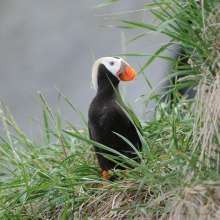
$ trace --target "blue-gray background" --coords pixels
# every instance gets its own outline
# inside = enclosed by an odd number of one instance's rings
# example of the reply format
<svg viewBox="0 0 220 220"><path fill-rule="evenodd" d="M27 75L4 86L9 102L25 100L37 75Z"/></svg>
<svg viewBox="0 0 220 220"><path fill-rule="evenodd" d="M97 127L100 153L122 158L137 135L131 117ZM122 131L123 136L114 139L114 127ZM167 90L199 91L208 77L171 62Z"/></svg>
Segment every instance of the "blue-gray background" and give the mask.
<svg viewBox="0 0 220 220"><path fill-rule="evenodd" d="M123 30L126 41L149 31L141 29L127 29L98 27L99 24L110 25L126 25L119 22L107 19L105 18L112 18L142 22L150 24L155 18L149 11L139 10L139 6L151 3L151 1L143 0L121 0L107 6L96 8L93 7L107 1L95 0L40 0L36 1L24 0L0 0L0 98L9 108L19 127L25 132L30 134L28 115L43 123L43 117L42 110L32 96L28 93L27 89L31 91L37 97L40 90L54 113L56 110L58 93L54 85L72 102L77 109L80 109L87 119L87 113L89 105L95 95L95 91L91 89L91 70L93 63L92 50L96 59L105 56L122 53L122 43L121 35ZM126 53L132 53L153 54L160 48L155 45L169 41L169 39L162 34L154 35L150 33L145 36L137 40L126 45ZM144 115L145 108L138 106L138 102L134 103L135 99L142 95L150 92L150 88L145 81L143 76L139 76L132 84L128 83L126 95L130 104L134 107L139 118L144 118L151 121L152 114L148 114ZM170 65L167 61L157 58L145 71L146 76L154 87L167 73ZM79 116L68 106L64 100L61 100L61 112L62 116L69 120L72 124L82 126L83 124ZM126 61L138 72L140 70L138 62L143 66L150 57L126 57ZM39 131L36 124L33 121L31 126L35 133ZM97 16L96 15L110 14L121 12L132 11L138 10L134 12L121 13L113 15ZM162 54L169 57L172 52L166 51ZM155 103L151 103L147 108L148 109L152 108Z"/></svg>

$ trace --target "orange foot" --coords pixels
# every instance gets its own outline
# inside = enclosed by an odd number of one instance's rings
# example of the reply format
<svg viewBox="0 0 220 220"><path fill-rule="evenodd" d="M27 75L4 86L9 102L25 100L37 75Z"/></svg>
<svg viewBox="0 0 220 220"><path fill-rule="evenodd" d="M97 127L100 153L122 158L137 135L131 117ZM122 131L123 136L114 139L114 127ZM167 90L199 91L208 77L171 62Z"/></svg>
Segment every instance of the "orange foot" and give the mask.
<svg viewBox="0 0 220 220"><path fill-rule="evenodd" d="M108 171L105 170L102 172L103 178L105 181L108 177ZM111 187L105 184L103 184L100 188Z"/></svg>
<svg viewBox="0 0 220 220"><path fill-rule="evenodd" d="M111 187L109 186L105 184L104 184L100 187L98 188L100 188Z"/></svg>
<svg viewBox="0 0 220 220"><path fill-rule="evenodd" d="M123 179L123 182L126 178L125 176ZM125 171L125 174L127 174L127 171ZM126 168L126 170L130 170L128 169ZM121 184L124 185L124 183Z"/></svg>

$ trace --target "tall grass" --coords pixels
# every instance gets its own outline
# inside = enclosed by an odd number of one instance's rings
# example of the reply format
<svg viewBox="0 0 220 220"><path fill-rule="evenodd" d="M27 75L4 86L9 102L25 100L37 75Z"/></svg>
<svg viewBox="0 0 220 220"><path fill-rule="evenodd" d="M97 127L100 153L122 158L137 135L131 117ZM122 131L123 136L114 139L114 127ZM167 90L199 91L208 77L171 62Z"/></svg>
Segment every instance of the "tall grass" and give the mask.
<svg viewBox="0 0 220 220"><path fill-rule="evenodd" d="M64 95L59 93L56 116L48 105L42 94L38 98L33 95L43 112L44 124L40 125L42 129L42 140L37 140L25 135L16 123L8 108L1 103L0 108L0 116L7 139L1 137L0 148L0 160L1 172L0 189L1 193L0 202L0 219L160 219L210 219L217 218L220 198L219 177L219 106L217 101L219 97L219 83L220 67L219 54L220 6L217 0L201 1L201 5L192 0L184 1L170 0L141 6L156 16L153 24L148 24L122 20L116 22L124 23L130 28L138 27L156 34L165 34L171 37L170 42L162 45L146 62L138 74L144 74L145 69L158 57L175 62L167 76L153 89L145 76L146 84L150 86L151 92L148 97L142 96L142 104L146 106L152 100L156 100L156 104L153 121L141 122L142 151L137 153L141 160L140 164L114 151L121 159L117 160L118 165L125 161L136 168L125 173L115 167L111 172L106 184L112 186L102 189L98 188L104 183L101 177L101 172L92 146L93 144L113 152L113 150L89 139L87 123L84 117ZM85 123L85 129L79 130L68 121L62 118L59 103L59 98L63 98ZM185 56L176 60L160 55L173 44L177 45L187 52ZM189 99L178 90L198 85L197 98ZM168 86L166 91L160 94L156 94L156 90L164 82L175 78L174 82ZM122 54L122 56L145 56L145 54ZM129 41L135 43L143 34ZM135 122L135 118L126 113L130 120ZM189 59L189 64L183 63L183 59ZM112 160L116 158L105 155ZM8 131L10 126L14 132ZM207 107L205 103L210 100Z"/></svg>

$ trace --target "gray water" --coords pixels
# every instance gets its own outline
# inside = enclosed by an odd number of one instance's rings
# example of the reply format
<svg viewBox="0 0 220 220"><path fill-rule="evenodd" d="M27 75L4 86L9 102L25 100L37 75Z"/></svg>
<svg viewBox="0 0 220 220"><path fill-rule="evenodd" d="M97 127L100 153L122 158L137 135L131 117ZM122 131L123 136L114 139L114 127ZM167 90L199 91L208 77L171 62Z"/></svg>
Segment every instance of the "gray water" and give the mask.
<svg viewBox="0 0 220 220"><path fill-rule="evenodd" d="M58 92L54 86L55 86L73 103L76 108L81 110L87 120L88 106L95 95L95 91L91 89L91 69L94 62L91 51L93 51L95 59L105 56L122 53L122 40L121 35L123 30L126 41L149 31L141 29L127 29L98 27L99 24L110 25L127 25L120 22L107 19L105 18L112 18L142 22L149 24L154 20L154 16L147 11L141 11L122 13L114 15L96 16L97 15L109 14L128 11L137 10L139 5L151 3L151 1L127 0L121 0L107 6L98 8L93 7L107 1L95 0L67 0L63 1L59 0L40 0L36 1L24 0L0 0L0 49L0 98L11 111L14 118L18 125L25 133L30 134L30 129L28 119L29 116L43 123L43 116L41 108L27 90L29 90L38 98L38 91L41 91L52 110L56 112ZM142 114L148 109L153 107L155 103L150 103L146 108L139 106L140 102L134 102L140 95L149 93L150 89L145 81L144 77L140 75L137 80L131 83L126 83L126 96L130 103L134 108L139 118L150 120L152 119L152 113ZM160 48L155 45L169 41L169 39L162 34L154 35L150 33L145 36L137 40L126 45L126 53L132 53L153 54ZM170 62L157 58L144 72L153 87L167 74ZM72 124L82 126L83 124L80 118L68 105L62 98L60 104L62 116L70 121ZM126 61L139 73L139 64L143 66L150 57L126 57ZM37 124L32 121L31 126L34 134L38 134L39 130ZM171 52L166 51L162 54L165 56L171 55Z"/></svg>

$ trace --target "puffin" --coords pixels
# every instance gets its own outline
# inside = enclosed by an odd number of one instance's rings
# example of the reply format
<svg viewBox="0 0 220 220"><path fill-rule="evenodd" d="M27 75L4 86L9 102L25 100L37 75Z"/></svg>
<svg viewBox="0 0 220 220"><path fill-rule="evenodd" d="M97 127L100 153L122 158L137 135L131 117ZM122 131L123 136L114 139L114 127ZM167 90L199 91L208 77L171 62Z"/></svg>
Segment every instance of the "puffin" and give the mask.
<svg viewBox="0 0 220 220"><path fill-rule="evenodd" d="M118 95L120 95L119 90L119 85L120 81L131 81L136 79L136 74L133 68L120 57L104 57L97 60L92 67L92 85L97 92L89 107L88 116L88 127L90 139L94 141L102 144L138 162L138 159L133 148L120 137L117 134L121 135L131 142L139 152L141 147L141 142L136 129L133 123L129 119L123 110L130 111L122 102ZM101 169L104 181L108 178L108 171L116 166L119 169L124 170L124 167L119 165L113 161L106 158L103 154L114 155L114 159L120 156L111 152L98 147L94 145L96 156ZM101 188L108 186L104 184ZM130 167L127 163L126 166Z"/></svg>

